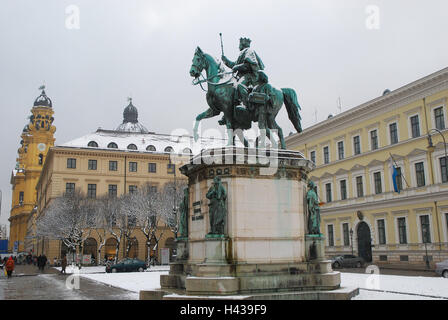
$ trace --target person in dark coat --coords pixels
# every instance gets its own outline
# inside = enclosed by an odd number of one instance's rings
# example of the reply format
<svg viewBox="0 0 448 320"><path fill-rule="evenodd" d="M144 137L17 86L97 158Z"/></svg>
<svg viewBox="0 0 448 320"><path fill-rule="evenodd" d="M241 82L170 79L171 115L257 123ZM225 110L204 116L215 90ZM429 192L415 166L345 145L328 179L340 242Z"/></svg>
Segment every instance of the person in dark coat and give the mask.
<svg viewBox="0 0 448 320"><path fill-rule="evenodd" d="M66 274L67 259L65 255L64 255L61 262L61 274L64 273L62 274Z"/></svg>
<svg viewBox="0 0 448 320"><path fill-rule="evenodd" d="M41 265L41 269L43 272L46 265L48 259L47 258L45 254L43 254L42 257Z"/></svg>
<svg viewBox="0 0 448 320"><path fill-rule="evenodd" d="M6 263L5 266L5 270L6 268L8 278L11 278L13 272L15 267L15 264L12 256L10 256L10 257Z"/></svg>

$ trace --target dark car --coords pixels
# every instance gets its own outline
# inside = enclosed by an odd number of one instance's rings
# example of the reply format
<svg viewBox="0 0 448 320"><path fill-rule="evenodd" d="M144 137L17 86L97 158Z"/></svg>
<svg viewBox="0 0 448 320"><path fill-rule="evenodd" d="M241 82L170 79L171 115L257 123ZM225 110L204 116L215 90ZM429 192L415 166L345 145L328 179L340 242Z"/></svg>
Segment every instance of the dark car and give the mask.
<svg viewBox="0 0 448 320"><path fill-rule="evenodd" d="M142 272L147 269L147 266L145 262L138 259L128 258L126 258L122 260L115 264L106 264L106 272L110 273L110 272L114 273L117 272L136 272L134 271Z"/></svg>
<svg viewBox="0 0 448 320"><path fill-rule="evenodd" d="M344 267L355 267L360 268L365 265L365 261L363 258L355 256L356 255L340 255L332 258L332 266L334 269Z"/></svg>
<svg viewBox="0 0 448 320"><path fill-rule="evenodd" d="M448 259L443 261L442 262L436 263L436 267L435 272L439 275L445 278L448 278Z"/></svg>

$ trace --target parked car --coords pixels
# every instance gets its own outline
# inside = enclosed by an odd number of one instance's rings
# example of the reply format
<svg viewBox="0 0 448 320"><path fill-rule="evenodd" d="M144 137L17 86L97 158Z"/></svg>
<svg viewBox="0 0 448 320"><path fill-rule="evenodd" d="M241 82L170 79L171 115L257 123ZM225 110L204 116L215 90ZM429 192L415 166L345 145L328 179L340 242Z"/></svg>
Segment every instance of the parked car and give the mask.
<svg viewBox="0 0 448 320"><path fill-rule="evenodd" d="M142 272L147 269L147 266L145 262L138 259L128 258L126 258L122 260L115 264L106 264L106 272L110 273L110 272L114 273L117 272L136 272L134 271Z"/></svg>
<svg viewBox="0 0 448 320"><path fill-rule="evenodd" d="M338 255L340 256L335 256L331 259L332 263L332 266L334 269L344 267L355 267L360 268L364 266L365 262L365 261L362 257L358 257L354 255Z"/></svg>
<svg viewBox="0 0 448 320"><path fill-rule="evenodd" d="M436 263L436 267L435 272L439 275L445 278L448 278L448 259L443 261L442 262Z"/></svg>

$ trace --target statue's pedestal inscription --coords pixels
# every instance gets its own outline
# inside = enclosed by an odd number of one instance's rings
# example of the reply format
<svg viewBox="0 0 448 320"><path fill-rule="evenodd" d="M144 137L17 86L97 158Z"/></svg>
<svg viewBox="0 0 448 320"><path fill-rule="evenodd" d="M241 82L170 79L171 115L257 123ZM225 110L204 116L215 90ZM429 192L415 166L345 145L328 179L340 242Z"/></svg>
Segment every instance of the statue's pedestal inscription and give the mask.
<svg viewBox="0 0 448 320"><path fill-rule="evenodd" d="M268 299L270 293L322 290L334 290L340 288L340 273L332 270L330 261L324 259L324 239L320 234L306 235L307 218L306 199L307 188L306 179L313 166L311 162L303 158L302 153L275 149L271 154L254 157L248 155L254 150L232 147L227 147L211 155L232 153L229 158L235 160L237 155L243 155L238 162L225 163L225 155L217 157L213 163L194 158L190 163L181 168L182 173L189 177L189 208L192 208L188 215L188 240L181 253L188 249L187 260L172 264L170 274L161 276L162 290L191 295L245 295L254 296L262 294ZM219 208L219 223L223 223L217 229L210 220L217 211L210 212L214 206ZM215 199L211 199L211 190L217 190L226 195L218 206ZM193 220L194 210L200 202L204 219ZM225 217L221 220L223 212L222 208L226 208ZM214 205L208 205L214 200ZM216 179L218 173L220 179Z"/></svg>

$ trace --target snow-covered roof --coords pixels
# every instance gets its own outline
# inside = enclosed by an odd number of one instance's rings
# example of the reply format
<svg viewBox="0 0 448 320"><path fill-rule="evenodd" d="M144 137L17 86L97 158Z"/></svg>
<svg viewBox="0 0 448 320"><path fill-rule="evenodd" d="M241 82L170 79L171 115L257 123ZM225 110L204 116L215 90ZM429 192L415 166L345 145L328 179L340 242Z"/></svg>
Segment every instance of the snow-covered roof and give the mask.
<svg viewBox="0 0 448 320"><path fill-rule="evenodd" d="M139 122L135 123L130 122L126 122L121 124L117 127L116 131L130 132L141 133L149 133L149 131L141 124Z"/></svg>
<svg viewBox="0 0 448 320"><path fill-rule="evenodd" d="M200 138L196 143L192 136L179 136L151 133L144 133L128 132L99 129L95 132L56 146L63 147L85 148L110 150L146 152L165 153L170 153L169 147L171 147L175 153L190 153L184 150L188 147L193 154L197 154L203 149L222 147L226 145L226 141L222 139L204 138ZM132 150L133 145L137 148Z"/></svg>

